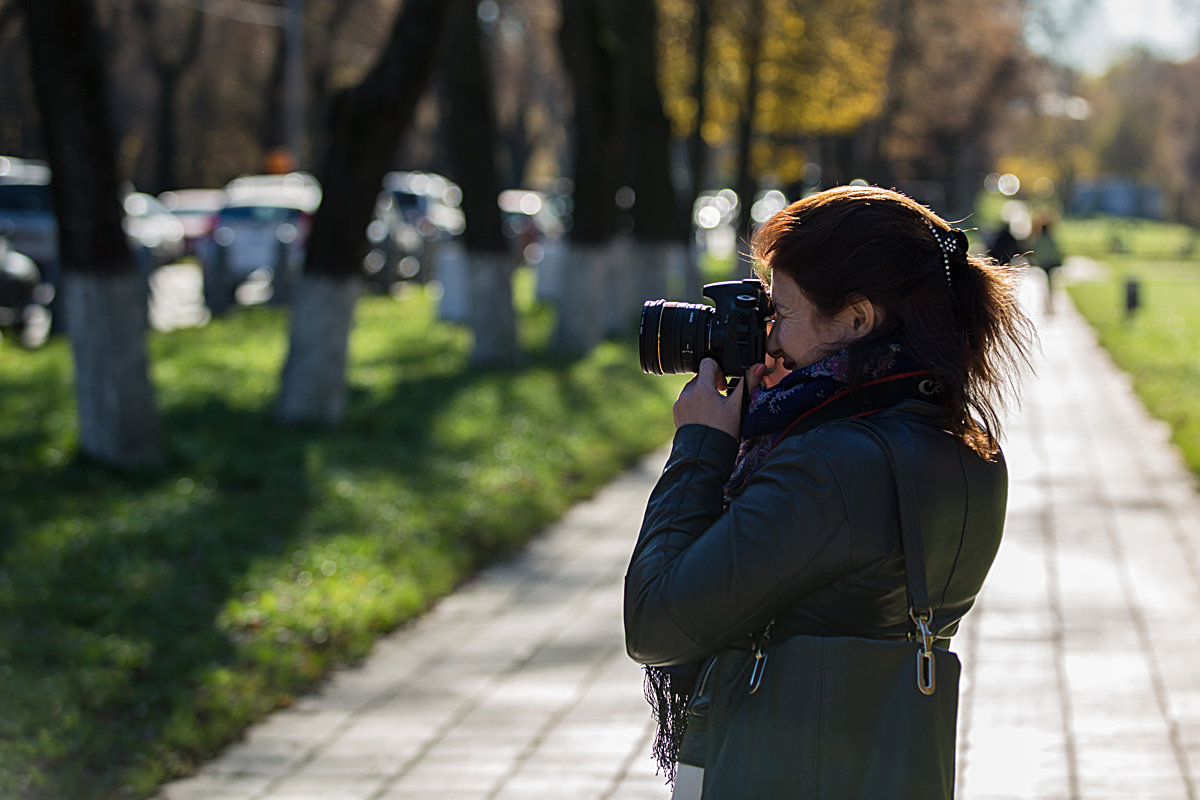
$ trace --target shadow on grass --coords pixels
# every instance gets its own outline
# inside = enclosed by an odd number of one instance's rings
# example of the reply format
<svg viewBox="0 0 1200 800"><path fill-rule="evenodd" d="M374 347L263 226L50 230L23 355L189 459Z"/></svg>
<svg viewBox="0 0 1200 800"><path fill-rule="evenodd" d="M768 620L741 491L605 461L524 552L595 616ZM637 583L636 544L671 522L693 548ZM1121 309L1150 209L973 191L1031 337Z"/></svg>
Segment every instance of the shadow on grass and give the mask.
<svg viewBox="0 0 1200 800"><path fill-rule="evenodd" d="M205 723L214 667L237 669L243 656L215 622L253 563L263 558L275 558L292 546L312 500L299 437L280 436L262 417L209 403L202 414L166 415L174 465L158 474L117 474L81 459L58 468L27 472L31 489L19 498L24 518L8 532L0 580L0 604L5 619L0 637L0 663L9 662L0 691L6 709L0 735L0 784L31 797L99 797L113 795L122 766L178 749L185 761L218 745L229 728L228 718ZM265 697L261 706L237 709L240 715L261 714L273 700ZM171 741L173 728L190 729L186 741ZM172 717L181 713L193 716L193 725L179 725ZM38 772L25 772L22 760L42 767ZM203 453L188 453L207 439Z"/></svg>

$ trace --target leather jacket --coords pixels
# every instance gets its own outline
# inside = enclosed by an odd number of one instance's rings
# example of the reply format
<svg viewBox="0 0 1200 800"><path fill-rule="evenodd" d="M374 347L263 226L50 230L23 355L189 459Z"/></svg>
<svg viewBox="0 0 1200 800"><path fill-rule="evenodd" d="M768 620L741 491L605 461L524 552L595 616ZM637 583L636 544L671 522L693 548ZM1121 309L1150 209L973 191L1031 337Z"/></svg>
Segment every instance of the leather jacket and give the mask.
<svg viewBox="0 0 1200 800"><path fill-rule="evenodd" d="M723 489L734 465L739 443L726 433L701 425L684 425L677 432L663 473L649 499L641 531L625 579L626 650L634 660L659 667L696 661L775 622L771 639L800 634L904 639L912 629L907 599L894 476L885 454L867 432L845 420L835 420L780 440L737 496L726 502ZM948 639L974 601L999 547L1006 507L1007 473L1002 454L988 462L938 426L941 409L921 401L902 401L870 418L887 435L900 460L912 471L927 567L927 586L938 636Z"/></svg>

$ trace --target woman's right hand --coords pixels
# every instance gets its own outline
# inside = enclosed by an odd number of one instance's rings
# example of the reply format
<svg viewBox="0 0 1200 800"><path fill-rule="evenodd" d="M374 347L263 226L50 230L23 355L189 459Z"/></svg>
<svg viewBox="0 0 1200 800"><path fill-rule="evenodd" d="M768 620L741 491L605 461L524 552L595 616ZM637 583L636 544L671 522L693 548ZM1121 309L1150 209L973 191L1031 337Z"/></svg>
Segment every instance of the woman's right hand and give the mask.
<svg viewBox="0 0 1200 800"><path fill-rule="evenodd" d="M686 384L673 407L674 419L677 428L687 424L701 424L721 430L736 439L740 437L743 412L743 397L762 383L769 369L765 364L755 364L749 369L733 391L727 393L728 384L716 361L706 357L701 362L698 375Z"/></svg>

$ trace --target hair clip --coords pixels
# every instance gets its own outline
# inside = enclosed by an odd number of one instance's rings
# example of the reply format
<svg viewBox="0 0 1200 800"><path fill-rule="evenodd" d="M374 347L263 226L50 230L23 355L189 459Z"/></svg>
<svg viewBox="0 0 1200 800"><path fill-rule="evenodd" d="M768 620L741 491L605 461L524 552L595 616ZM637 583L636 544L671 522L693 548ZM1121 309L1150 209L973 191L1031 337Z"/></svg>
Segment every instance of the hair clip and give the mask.
<svg viewBox="0 0 1200 800"><path fill-rule="evenodd" d="M930 230L932 235L942 254L947 285L952 285L949 257L951 253L959 253L966 254L968 249L968 241L966 235L961 229L953 228L943 233L939 232L930 220L924 219L925 223Z"/></svg>

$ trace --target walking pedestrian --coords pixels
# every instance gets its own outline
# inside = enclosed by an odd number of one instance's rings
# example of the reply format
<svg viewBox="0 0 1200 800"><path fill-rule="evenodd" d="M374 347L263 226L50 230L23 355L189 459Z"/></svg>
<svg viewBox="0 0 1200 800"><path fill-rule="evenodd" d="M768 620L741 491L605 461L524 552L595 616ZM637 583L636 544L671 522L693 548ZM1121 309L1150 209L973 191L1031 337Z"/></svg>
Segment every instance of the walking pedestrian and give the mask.
<svg viewBox="0 0 1200 800"><path fill-rule="evenodd" d="M968 253L966 235L901 193L870 187L841 187L812 195L783 209L756 232L752 247L775 308L767 339L768 363L754 365L732 391L712 358L704 360L673 406L677 431L665 470L651 495L625 580L626 649L647 668L647 692L660 724L654 752L680 798L773 798L796 797L951 798L958 664L948 645L983 584L1001 540L1008 478L998 439L1003 405L1015 399L1015 378L1028 359L1034 333L1015 300L1015 269Z"/></svg>
<svg viewBox="0 0 1200 800"><path fill-rule="evenodd" d="M1039 225L1033 245L1031 256L1033 263L1044 272L1046 283L1045 307L1047 312L1053 313L1053 295L1056 284L1056 275L1063 262L1063 256L1052 230L1054 224L1048 219L1044 219Z"/></svg>
<svg viewBox="0 0 1200 800"><path fill-rule="evenodd" d="M1009 264L1013 262L1023 253L1022 245L1012 232L1010 225L1006 222L1001 224L991 239L988 246L988 255L1000 264Z"/></svg>

